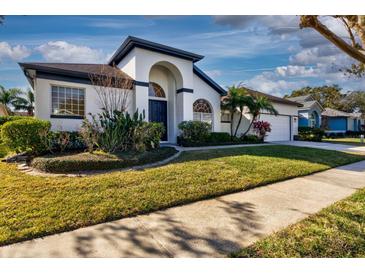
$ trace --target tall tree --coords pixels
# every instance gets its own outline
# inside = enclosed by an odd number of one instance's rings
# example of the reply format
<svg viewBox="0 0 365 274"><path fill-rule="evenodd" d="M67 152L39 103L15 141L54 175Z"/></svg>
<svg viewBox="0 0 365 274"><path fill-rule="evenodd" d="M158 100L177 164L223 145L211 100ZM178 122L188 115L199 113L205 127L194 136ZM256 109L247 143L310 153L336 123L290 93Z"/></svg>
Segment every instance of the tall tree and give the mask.
<svg viewBox="0 0 365 274"><path fill-rule="evenodd" d="M296 90L292 91L290 95L285 95L286 99L288 97L292 97L308 95L312 95L314 99L318 101L323 107L327 107L337 109L341 109L342 107L341 101L344 95L342 94L341 93L341 89L338 85L334 85L330 86L325 85L323 86L313 87L309 87L309 86Z"/></svg>
<svg viewBox="0 0 365 274"><path fill-rule="evenodd" d="M342 102L342 110L348 112L355 112L357 111L362 113L365 114L365 91L354 91L347 93Z"/></svg>
<svg viewBox="0 0 365 274"><path fill-rule="evenodd" d="M320 20L319 16L315 15L303 15L300 19L300 28L313 28L324 37L341 50L348 55L358 61L358 63L354 63L350 68L346 69L347 72L355 75L359 77L363 76L365 73L365 15L337 15L333 17L343 24L346 29L348 34L345 39L338 34L331 30Z"/></svg>
<svg viewBox="0 0 365 274"><path fill-rule="evenodd" d="M242 116L247 105L252 104L253 100L253 99L249 94L247 90L243 87L232 86L228 88L228 92L226 96L222 97L221 105L223 110L226 110L230 112L231 119L231 137L235 137L237 134L239 127L241 124L242 120ZM236 114L240 115L239 116L235 130L234 127L233 122Z"/></svg>
<svg viewBox="0 0 365 274"><path fill-rule="evenodd" d="M23 110L27 111L28 115L33 116L34 112L34 94L30 88L28 88L26 92L22 92L18 94L20 95L21 94L25 96L18 96L13 100L12 105L14 106L15 110Z"/></svg>

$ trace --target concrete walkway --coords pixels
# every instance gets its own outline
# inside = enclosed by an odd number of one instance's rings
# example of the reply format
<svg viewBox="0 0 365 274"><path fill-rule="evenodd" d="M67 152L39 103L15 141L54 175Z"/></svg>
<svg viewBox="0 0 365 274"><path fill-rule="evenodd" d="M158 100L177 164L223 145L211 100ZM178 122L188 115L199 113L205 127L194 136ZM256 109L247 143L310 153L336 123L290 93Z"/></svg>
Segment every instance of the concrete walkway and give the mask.
<svg viewBox="0 0 365 274"><path fill-rule="evenodd" d="M298 141L280 141L278 142L273 142L270 144L289 145L303 147L316 148L323 149L340 151L345 152L356 153L365 154L365 145L363 146L346 145L342 144L338 144L323 142L318 142Z"/></svg>
<svg viewBox="0 0 365 274"><path fill-rule="evenodd" d="M131 218L122 219L118 221L97 225L43 238L7 246L0 248L0 257L221 257L250 244L262 237L296 222L312 214L329 205L354 193L357 189L365 187L365 161L360 162L307 176L220 197L215 199L207 200Z"/></svg>

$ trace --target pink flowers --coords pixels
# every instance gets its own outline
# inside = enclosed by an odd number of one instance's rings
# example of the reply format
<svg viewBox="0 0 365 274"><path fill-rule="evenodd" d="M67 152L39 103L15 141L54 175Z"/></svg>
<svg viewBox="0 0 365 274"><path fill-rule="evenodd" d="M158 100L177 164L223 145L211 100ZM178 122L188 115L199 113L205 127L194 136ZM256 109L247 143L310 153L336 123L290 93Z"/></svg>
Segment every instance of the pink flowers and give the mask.
<svg viewBox="0 0 365 274"><path fill-rule="evenodd" d="M259 138L264 139L264 136L265 138L267 132L271 132L271 124L269 122L263 121L254 121L253 124L253 128L254 130L257 134Z"/></svg>

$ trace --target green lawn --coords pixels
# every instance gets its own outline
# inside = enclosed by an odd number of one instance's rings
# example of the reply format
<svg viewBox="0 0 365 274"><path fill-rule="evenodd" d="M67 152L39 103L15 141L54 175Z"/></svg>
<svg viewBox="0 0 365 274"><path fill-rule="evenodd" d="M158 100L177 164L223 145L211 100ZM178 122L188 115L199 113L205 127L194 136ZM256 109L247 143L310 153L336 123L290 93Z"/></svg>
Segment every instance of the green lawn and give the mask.
<svg viewBox="0 0 365 274"><path fill-rule="evenodd" d="M324 138L323 141L326 142L338 144L352 145L359 146L365 146L365 143L360 143L360 138Z"/></svg>
<svg viewBox="0 0 365 274"><path fill-rule="evenodd" d="M332 257L336 258L343 257L365 257L365 188L358 191L352 196L341 201L298 223L255 243L239 252L232 255L234 257Z"/></svg>
<svg viewBox="0 0 365 274"><path fill-rule="evenodd" d="M241 148L185 152L174 162L168 165L141 171L113 172L106 174L80 178L62 177L35 177L19 172L14 165L0 163L0 245L2 245L99 223L182 204L243 190L270 183L327 169L333 167L365 159L363 156L333 151L287 146L262 146Z"/></svg>

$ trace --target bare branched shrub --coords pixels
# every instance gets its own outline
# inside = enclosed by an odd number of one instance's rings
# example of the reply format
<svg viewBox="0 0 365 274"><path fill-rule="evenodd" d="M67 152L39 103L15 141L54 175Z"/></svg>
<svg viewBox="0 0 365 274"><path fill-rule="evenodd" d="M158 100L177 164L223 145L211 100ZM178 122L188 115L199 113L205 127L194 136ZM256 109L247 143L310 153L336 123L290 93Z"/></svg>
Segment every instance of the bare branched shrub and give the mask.
<svg viewBox="0 0 365 274"><path fill-rule="evenodd" d="M128 99L133 88L133 80L126 78L119 68L115 67L111 67L107 65L103 65L98 72L89 74L90 79L92 84L98 95L100 103L102 109L110 114L114 113L115 111L126 112L128 105Z"/></svg>

